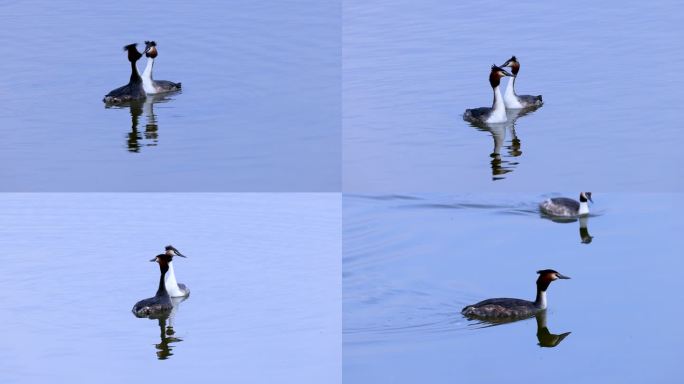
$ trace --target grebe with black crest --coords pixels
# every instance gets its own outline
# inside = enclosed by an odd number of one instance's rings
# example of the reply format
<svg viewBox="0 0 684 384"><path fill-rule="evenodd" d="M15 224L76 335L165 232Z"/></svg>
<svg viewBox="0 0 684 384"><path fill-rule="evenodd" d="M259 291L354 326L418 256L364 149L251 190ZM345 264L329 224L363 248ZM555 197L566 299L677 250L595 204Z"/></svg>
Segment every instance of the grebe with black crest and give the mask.
<svg viewBox="0 0 684 384"><path fill-rule="evenodd" d="M129 44L124 47L124 51L126 51L131 65L131 74L128 84L111 91L104 97L103 102L110 104L115 103L122 103L144 99L146 96L143 86L142 80L137 69L136 62L143 56L136 48L137 44Z"/></svg>
<svg viewBox="0 0 684 384"><path fill-rule="evenodd" d="M157 57L158 53L155 41L145 41L146 47L145 54L148 59L147 63L142 75L142 80L144 89L147 94L156 94L181 90L181 83L177 83L164 80L153 80L152 74L155 58Z"/></svg>
<svg viewBox="0 0 684 384"><path fill-rule="evenodd" d="M158 262L160 269L160 277L158 289L154 297L142 300L136 303L132 309L132 312L138 317L153 317L167 315L172 311L173 307L170 297L166 289L164 280L165 275L169 268L169 264L171 257L165 254L159 254L153 259L149 261L154 262Z"/></svg>
<svg viewBox="0 0 684 384"><path fill-rule="evenodd" d="M510 67L513 75L509 81L503 98L506 108L511 109L519 109L531 107L538 107L542 105L542 95L533 96L531 95L517 95L515 92L515 82L520 68L520 64L515 56L513 56L500 67Z"/></svg>
<svg viewBox="0 0 684 384"><path fill-rule="evenodd" d="M492 88L494 96L492 107L483 107L471 109L466 109L462 119L475 123L502 123L507 121L506 108L499 87L501 78L508 76L512 76L510 73L499 67L492 65L489 78L489 83Z"/></svg>
<svg viewBox="0 0 684 384"><path fill-rule="evenodd" d="M536 282L537 290L536 298L534 302L520 299L508 298L498 298L485 300L475 304L464 307L461 312L465 317L486 321L512 321L531 317L547 308L547 304L546 291L551 282L560 279L570 279L570 277L565 276L554 270L550 269L537 271L539 276Z"/></svg>
<svg viewBox="0 0 684 384"><path fill-rule="evenodd" d="M589 214L589 209L588 202L593 202L591 192L580 192L579 201L569 198L563 197L547 199L539 205L540 211L544 214L557 217L569 217L584 216Z"/></svg>

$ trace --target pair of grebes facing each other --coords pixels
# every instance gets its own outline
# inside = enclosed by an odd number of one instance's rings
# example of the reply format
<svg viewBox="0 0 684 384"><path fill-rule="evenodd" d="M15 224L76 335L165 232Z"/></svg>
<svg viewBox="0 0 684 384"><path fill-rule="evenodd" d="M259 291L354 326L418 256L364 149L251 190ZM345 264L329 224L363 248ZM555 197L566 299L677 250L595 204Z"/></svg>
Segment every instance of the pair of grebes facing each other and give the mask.
<svg viewBox="0 0 684 384"><path fill-rule="evenodd" d="M172 261L174 256L187 257L170 245L165 247L165 252L156 256L156 257L149 261L159 263L160 275L158 289L154 297L142 300L136 303L131 311L138 317L159 317L171 313L173 306L172 298L189 296L190 291L185 284L177 283Z"/></svg>
<svg viewBox="0 0 684 384"><path fill-rule="evenodd" d="M137 44L130 44L124 47L131 65L131 74L128 84L111 91L104 97L103 102L110 104L124 103L144 99L149 95L153 95L181 90L181 83L177 83L164 80L153 80L152 73L155 59L158 55L158 50L155 41L145 41L146 46L144 52L140 53L136 48ZM135 63L144 55L148 58L146 66L141 77L138 71Z"/></svg>
<svg viewBox="0 0 684 384"><path fill-rule="evenodd" d="M464 307L461 312L466 318L490 322L504 322L520 320L532 317L547 309L547 299L546 292L551 282L561 279L571 279L552 269L537 270L538 277L536 283L537 288L535 300L531 301L512 298L497 298L489 299ZM564 197L547 199L539 204L540 211L546 215L554 217L585 217L589 214L588 201L593 202L591 192L581 192L579 201Z"/></svg>
<svg viewBox="0 0 684 384"><path fill-rule="evenodd" d="M517 95L515 91L515 84L520 68L520 64L515 56L513 56L500 66L492 65L489 77L489 82L494 94L494 99L492 107L485 107L470 109L467 108L462 118L473 123L488 124L505 123L507 119L506 109L516 109L535 108L539 107L543 104L541 95L534 96L528 95ZM502 95L499 87L502 77L513 77L508 83L504 96ZM512 74L503 69L510 66Z"/></svg>

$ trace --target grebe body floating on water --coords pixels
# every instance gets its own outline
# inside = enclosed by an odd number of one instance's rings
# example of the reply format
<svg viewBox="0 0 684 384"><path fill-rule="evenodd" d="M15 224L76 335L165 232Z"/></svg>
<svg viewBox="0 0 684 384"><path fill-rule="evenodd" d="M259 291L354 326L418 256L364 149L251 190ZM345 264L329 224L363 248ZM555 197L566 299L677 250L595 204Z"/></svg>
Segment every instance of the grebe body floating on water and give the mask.
<svg viewBox="0 0 684 384"><path fill-rule="evenodd" d="M161 254L149 261L158 263L160 267L160 277L158 289L154 297L142 300L136 303L132 309L132 312L138 317L153 317L166 315L172 311L173 307L170 297L165 287L165 275L169 268L170 257L165 254Z"/></svg>
<svg viewBox="0 0 684 384"><path fill-rule="evenodd" d="M506 108L499 87L501 78L507 76L513 76L503 69L494 65L493 65L490 72L489 81L494 94L493 104L491 108L485 107L470 109L466 109L463 119L475 123L502 123L507 121Z"/></svg>
<svg viewBox="0 0 684 384"><path fill-rule="evenodd" d="M174 270L172 259L175 256L179 256L185 258L187 257L180 253L177 249L170 245L165 247L165 255L170 258L168 263L169 269L165 282L166 289L170 297L185 297L189 295L191 291L185 285L181 283L177 283L175 275Z"/></svg>
<svg viewBox="0 0 684 384"><path fill-rule="evenodd" d="M531 95L516 95L514 87L520 67L520 65L515 56L513 56L500 67L510 67L513 75L509 81L503 98L506 108L511 109L519 109L531 107L537 107L542 105L542 95L533 96Z"/></svg>
<svg viewBox="0 0 684 384"><path fill-rule="evenodd" d="M539 276L536 282L537 288L537 294L534 302L520 299L506 298L498 298L485 300L473 305L465 306L461 312L463 315L469 318L487 321L509 321L526 318L533 316L547 308L546 291L552 281L559 279L571 279L554 270L547 269L538 271Z"/></svg>
<svg viewBox="0 0 684 384"><path fill-rule="evenodd" d="M143 55L136 48L137 44L129 44L123 48L128 54L128 59L131 64L131 74L128 84L111 91L104 97L103 101L108 104L113 103L122 103L144 99L146 96L143 86L142 80L137 70L136 63Z"/></svg>
<svg viewBox="0 0 684 384"><path fill-rule="evenodd" d="M177 83L164 80L153 80L152 76L152 72L154 64L154 61L158 54L155 41L145 41L146 46L146 50L145 54L148 58L147 63L142 75L142 79L144 90L147 94L156 94L181 90L181 83Z"/></svg>
<svg viewBox="0 0 684 384"><path fill-rule="evenodd" d="M562 217L569 217L584 216L589 214L589 210L588 203L589 201L593 203L591 192L581 192L580 194L579 201L564 197L547 199L547 200L539 204L540 211L544 214L551 216Z"/></svg>

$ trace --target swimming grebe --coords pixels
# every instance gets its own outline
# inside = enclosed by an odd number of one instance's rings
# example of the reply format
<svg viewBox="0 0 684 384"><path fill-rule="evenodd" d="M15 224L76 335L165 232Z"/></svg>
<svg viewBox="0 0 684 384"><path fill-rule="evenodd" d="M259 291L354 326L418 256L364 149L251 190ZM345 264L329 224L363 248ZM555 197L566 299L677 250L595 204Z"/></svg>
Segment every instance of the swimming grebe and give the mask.
<svg viewBox="0 0 684 384"><path fill-rule="evenodd" d="M154 297L142 300L136 303L132 309L132 311L137 317L160 316L168 314L173 310L173 305L165 286L164 277L169 268L170 257L165 254L161 254L149 261L159 263L160 269L160 277L158 289Z"/></svg>
<svg viewBox="0 0 684 384"><path fill-rule="evenodd" d="M538 271L539 276L536 282L537 288L537 294L534 302L519 299L505 298L498 298L485 300L473 305L465 306L461 313L465 316L470 318L488 321L508 321L530 317L547 308L546 291L551 282L558 279L571 279L554 270L547 269Z"/></svg>
<svg viewBox="0 0 684 384"><path fill-rule="evenodd" d="M118 88L111 91L104 97L103 101L106 103L121 103L143 99L146 97L141 78L137 70L136 63L143 55L136 49L137 44L129 44L124 47L124 49L128 54L128 59L131 64L131 73L129 81L127 85Z"/></svg>
<svg viewBox="0 0 684 384"><path fill-rule="evenodd" d="M516 95L514 87L516 78L520 68L520 65L515 56L513 56L500 67L510 67L513 77L509 80L504 96L504 101L506 108L513 109L519 109L536 106L542 106L542 96L540 95L535 96L527 95Z"/></svg>
<svg viewBox="0 0 684 384"><path fill-rule="evenodd" d="M593 203L591 192L581 192L580 194L579 201L564 197L547 199L547 200L539 204L540 211L544 214L551 216L562 217L573 217L587 215L589 214L588 200Z"/></svg>
<svg viewBox="0 0 684 384"><path fill-rule="evenodd" d="M169 271L166 278L166 288L168 293L170 297L184 297L189 295L190 291L185 285L181 283L177 283L175 275L174 270L172 259L175 256L179 256L185 258L187 257L180 253L177 249L170 245L165 247L165 255L169 257L168 266L169 264Z"/></svg>
<svg viewBox="0 0 684 384"><path fill-rule="evenodd" d="M513 76L503 69L494 65L493 65L490 72L489 81L494 93L494 100L491 108L485 107L470 109L466 109L463 119L475 123L499 123L506 122L507 118L505 106L499 87L501 78L507 76Z"/></svg>
<svg viewBox="0 0 684 384"><path fill-rule="evenodd" d="M180 90L181 88L181 83L176 83L164 80L152 80L152 73L154 61L158 54L155 41L145 41L146 47L146 51L145 55L148 57L147 63L142 75L143 86L146 93L149 94L155 94Z"/></svg>

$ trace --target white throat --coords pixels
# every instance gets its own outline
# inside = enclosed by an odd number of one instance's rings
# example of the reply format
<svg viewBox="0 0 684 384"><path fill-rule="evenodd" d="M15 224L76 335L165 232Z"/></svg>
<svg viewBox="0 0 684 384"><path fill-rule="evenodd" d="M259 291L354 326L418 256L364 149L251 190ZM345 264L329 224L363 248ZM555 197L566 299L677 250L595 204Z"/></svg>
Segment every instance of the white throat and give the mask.
<svg viewBox="0 0 684 384"><path fill-rule="evenodd" d="M489 123L501 123L507 121L506 108L500 91L500 87L496 86L494 89L494 100L492 108L492 112L486 122Z"/></svg>
<svg viewBox="0 0 684 384"><path fill-rule="evenodd" d="M166 289L170 297L175 297L184 296L183 293L178 286L176 279L172 262L168 262L169 269L166 275L165 283Z"/></svg>
<svg viewBox="0 0 684 384"><path fill-rule="evenodd" d="M514 88L516 77L511 77L508 82L506 90L504 96L504 100L506 108L513 109L520 109L524 107L519 101Z"/></svg>
<svg viewBox="0 0 684 384"><path fill-rule="evenodd" d="M146 66L141 76L143 83L143 88L147 94L152 94L157 93L153 85L152 73L154 62L154 58L148 58Z"/></svg>
<svg viewBox="0 0 684 384"><path fill-rule="evenodd" d="M546 309L547 307L547 302L546 291L542 291L538 293L538 307L541 309Z"/></svg>
<svg viewBox="0 0 684 384"><path fill-rule="evenodd" d="M588 202L580 202L580 205L578 214L581 215L588 215L589 213L589 211Z"/></svg>

